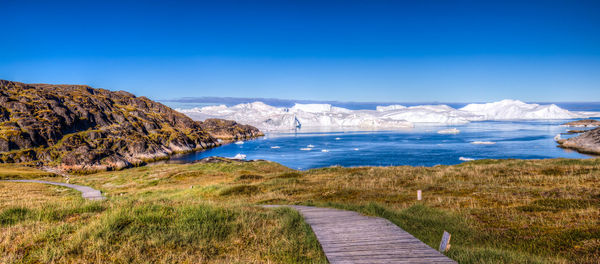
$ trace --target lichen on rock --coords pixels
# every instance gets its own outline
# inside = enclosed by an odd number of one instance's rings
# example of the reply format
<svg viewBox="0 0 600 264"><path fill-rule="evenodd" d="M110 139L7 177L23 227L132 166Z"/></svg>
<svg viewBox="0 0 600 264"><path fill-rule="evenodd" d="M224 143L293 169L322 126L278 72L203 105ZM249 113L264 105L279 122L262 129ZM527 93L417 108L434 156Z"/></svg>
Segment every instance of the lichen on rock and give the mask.
<svg viewBox="0 0 600 264"><path fill-rule="evenodd" d="M143 164L149 161L168 158L171 154L189 152L209 148L219 145L218 138L237 140L252 138L261 134L255 127L240 125L232 121L217 120L202 124L160 103L122 91L115 92L103 89L96 89L82 85L27 84L16 82L0 80L0 162L14 162L37 163L53 166L70 171L91 171L119 169Z"/></svg>

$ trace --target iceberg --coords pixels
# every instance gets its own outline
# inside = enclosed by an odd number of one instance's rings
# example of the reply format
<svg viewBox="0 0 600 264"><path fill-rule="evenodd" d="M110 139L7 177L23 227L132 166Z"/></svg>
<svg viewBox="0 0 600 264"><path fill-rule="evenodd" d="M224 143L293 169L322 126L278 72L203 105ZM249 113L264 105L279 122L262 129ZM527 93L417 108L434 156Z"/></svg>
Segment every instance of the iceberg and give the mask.
<svg viewBox="0 0 600 264"><path fill-rule="evenodd" d="M491 145L496 144L495 142L487 141L475 141L471 142L471 144L480 145Z"/></svg>
<svg viewBox="0 0 600 264"><path fill-rule="evenodd" d="M421 105L408 107L400 105L377 106L375 110L353 110L333 106L329 104L296 104L292 107L274 107L261 102L257 102L234 105L229 107L225 105L210 106L176 110L196 120L202 121L208 118L219 118L233 120L241 124L246 124L254 126L264 131L278 131L293 130L297 128L339 130L350 129L390 129L409 128L420 123L445 124L450 125L489 120L525 120L548 119L564 119L583 118L599 114L592 112L574 112L563 109L553 104L548 105L530 104L515 100L503 100L498 102L479 104L469 104L459 109L453 108L447 105Z"/></svg>
<svg viewBox="0 0 600 264"><path fill-rule="evenodd" d="M584 114L572 112L561 108L554 104L548 105L528 104L518 100L503 100L498 102L481 104L470 104L460 109L460 110L484 116L486 120L524 120L547 119L568 119L584 117Z"/></svg>
<svg viewBox="0 0 600 264"><path fill-rule="evenodd" d="M237 160L244 160L246 159L246 155L244 154L236 154L235 156L230 158L230 159Z"/></svg>
<svg viewBox="0 0 600 264"><path fill-rule="evenodd" d="M440 130L436 133L440 134L456 134L460 133L460 130L459 130L455 128L449 128L451 129L446 129Z"/></svg>

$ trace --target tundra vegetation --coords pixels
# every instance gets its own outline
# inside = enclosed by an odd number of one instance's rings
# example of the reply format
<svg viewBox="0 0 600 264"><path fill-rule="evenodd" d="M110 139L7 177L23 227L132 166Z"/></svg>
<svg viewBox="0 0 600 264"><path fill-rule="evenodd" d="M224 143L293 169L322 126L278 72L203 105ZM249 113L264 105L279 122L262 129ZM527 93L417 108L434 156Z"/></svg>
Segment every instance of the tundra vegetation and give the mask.
<svg viewBox="0 0 600 264"><path fill-rule="evenodd" d="M451 248L445 254L461 263L596 263L600 257L600 159L579 160L553 159L549 160L480 160L452 166L418 167L359 167L353 168L331 167L299 172L269 161L241 162L225 160L219 163L173 164L160 164L72 177L71 183L91 186L102 191L109 198L103 201L85 201L74 191L60 187L29 183L0 182L0 263L72 262L163 263L171 262L192 263L327 263L313 232L297 212L287 208L267 209L260 206L266 204L299 204L340 208L387 218L430 246L437 248L444 230L452 234ZM36 178L62 182L60 177L13 165L2 165L0 178ZM423 190L423 201L416 201L417 190Z"/></svg>

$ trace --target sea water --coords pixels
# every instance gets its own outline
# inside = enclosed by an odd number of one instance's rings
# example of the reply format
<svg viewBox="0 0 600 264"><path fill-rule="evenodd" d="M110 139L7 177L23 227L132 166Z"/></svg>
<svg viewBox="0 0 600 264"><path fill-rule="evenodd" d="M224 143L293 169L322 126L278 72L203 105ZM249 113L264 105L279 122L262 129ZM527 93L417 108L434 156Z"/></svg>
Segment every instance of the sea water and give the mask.
<svg viewBox="0 0 600 264"><path fill-rule="evenodd" d="M429 125L418 125L412 128L390 131L363 131L319 132L303 131L283 133L269 133L264 137L244 142L244 144L230 144L200 152L173 157L172 162L193 161L212 156L233 157L239 154L246 155L247 159L263 159L277 162L289 167L300 170L337 165L342 166L390 166L405 165L420 166L449 165L456 164L472 159L536 159L559 158L588 158L593 157L572 151L558 148L554 138L558 134L563 133L570 129L559 125L571 120L544 120L542 121L495 121L473 122L462 125L443 126ZM459 130L459 134L441 134L436 132L454 127ZM584 111L598 111L598 105L586 106ZM477 141L482 141L489 144L472 144Z"/></svg>

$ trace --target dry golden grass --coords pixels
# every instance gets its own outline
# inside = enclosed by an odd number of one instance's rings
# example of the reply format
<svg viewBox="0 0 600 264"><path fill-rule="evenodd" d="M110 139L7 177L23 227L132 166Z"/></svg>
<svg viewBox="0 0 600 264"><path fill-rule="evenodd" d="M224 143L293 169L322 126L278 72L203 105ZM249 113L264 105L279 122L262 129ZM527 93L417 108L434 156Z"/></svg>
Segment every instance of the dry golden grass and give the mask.
<svg viewBox="0 0 600 264"><path fill-rule="evenodd" d="M428 244L436 248L444 229L452 233L452 249L446 254L461 263L596 263L600 256L600 160L484 160L453 166L419 167L393 167L325 168L299 172L271 162L241 162L210 164L154 165L120 171L73 177L72 182L92 186L103 191L109 200L101 203L103 209L92 212L94 220L75 221L79 226L66 237L81 236L93 239L69 251L55 249L57 259L72 262L80 256L91 262L113 261L117 258L124 258L134 262L279 262L323 262L324 258L303 224L298 224L299 216L291 211L272 211L254 206L261 204L304 204L344 208L387 218ZM185 237L190 234L178 220L198 213L214 215L213 225L235 229L235 233L209 240L204 237L190 238L174 246L168 238L174 234ZM102 232L117 235L122 247L116 248L103 237ZM51 247L43 243L29 250L49 251ZM23 228L29 220L10 225L8 229ZM423 202L416 201L416 192L423 189ZM205 247L187 245L198 241L205 241ZM276 248L284 248L286 253L272 253ZM148 250L161 253L150 258ZM309 257L301 258L294 251L299 251ZM13 252L4 247L0 252ZM125 221L122 230L118 221ZM221 216L233 217L224 221Z"/></svg>

